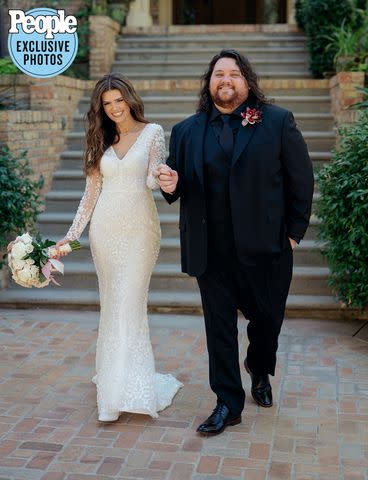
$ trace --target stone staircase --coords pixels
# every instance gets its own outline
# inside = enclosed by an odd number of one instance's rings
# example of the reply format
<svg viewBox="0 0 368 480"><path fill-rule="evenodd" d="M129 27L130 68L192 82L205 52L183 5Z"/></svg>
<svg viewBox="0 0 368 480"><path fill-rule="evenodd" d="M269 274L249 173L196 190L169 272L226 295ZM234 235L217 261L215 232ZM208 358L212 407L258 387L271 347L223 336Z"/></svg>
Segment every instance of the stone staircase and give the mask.
<svg viewBox="0 0 368 480"><path fill-rule="evenodd" d="M276 104L292 110L306 140L314 166L318 167L330 159L330 151L335 141L328 88L324 82L312 81L301 89L293 78L306 79L310 76L306 66L305 38L299 34L253 34L149 36L127 36L119 39L116 51L116 60L111 70L123 72L137 85L144 87L145 81L154 80L155 89L138 88L144 103L147 120L163 125L168 146L171 126L195 112L198 89L198 78L205 68L210 58L223 47L234 47L247 55L262 79L268 79L267 95L275 100ZM200 298L195 279L181 273L178 222L178 211L179 203L169 206L157 190L154 194L161 220L162 238L160 256L152 277L149 296L149 311L172 312L200 312ZM45 212L39 218L39 229L43 235L56 240L64 236L72 221L86 182L82 173L82 154L84 146L84 115L88 108L90 92L86 92L74 117L74 130L68 136L68 149L63 152L59 169L55 172L52 191L47 194ZM82 250L65 258L65 274L61 280L62 288L26 289L16 286L0 294L0 305L39 306L65 308L98 309L97 278L89 249L86 229L81 239ZM287 316L316 317L335 317L339 315L339 306L333 299L326 283L328 270L316 241L319 220L313 215L306 236L294 253L294 274L287 306ZM164 83L165 79L187 81L186 89L163 89L160 80ZM283 84L279 79L289 79L288 88Z"/></svg>
<svg viewBox="0 0 368 480"><path fill-rule="evenodd" d="M122 72L133 80L141 79L180 78L198 78L203 72L211 57L223 48L234 48L246 54L261 77L284 78L305 78L310 77L307 67L307 56L305 50L305 40L303 36L298 34L259 34L251 33L245 35L241 33L227 34L216 33L204 35L146 36L127 37L120 39L116 53L114 70Z"/></svg>

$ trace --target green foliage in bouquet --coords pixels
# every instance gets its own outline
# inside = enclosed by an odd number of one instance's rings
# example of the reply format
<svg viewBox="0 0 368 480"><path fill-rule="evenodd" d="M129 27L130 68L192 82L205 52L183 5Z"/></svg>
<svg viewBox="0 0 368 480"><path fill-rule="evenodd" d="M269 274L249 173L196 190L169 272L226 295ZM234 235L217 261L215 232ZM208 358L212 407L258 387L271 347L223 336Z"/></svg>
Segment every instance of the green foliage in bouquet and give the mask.
<svg viewBox="0 0 368 480"><path fill-rule="evenodd" d="M36 233L32 242L34 250L25 257L23 258L26 259L31 258L36 265L40 265L42 266L46 264L49 258L47 254L47 248L54 246L56 242L46 239L43 241L40 234ZM40 280L43 281L45 280L45 277L41 274Z"/></svg>
<svg viewBox="0 0 368 480"><path fill-rule="evenodd" d="M42 203L40 198L39 191L44 184L44 180L42 176L35 180L32 179L33 172L31 168L25 151L19 155L12 154L7 146L0 147L0 250L4 250L6 246L13 237L21 234L25 231L32 231L38 214L41 213L41 207ZM1 260L0 258L0 268L3 267L6 254Z"/></svg>
<svg viewBox="0 0 368 480"><path fill-rule="evenodd" d="M326 52L326 36L332 34L335 27L340 27L344 19L347 25L351 23L353 16L355 5L351 0L341 0L337 2L334 0L299 0L296 5L296 16L298 23L306 31L308 48L310 55L310 70L315 78L321 78L326 74L334 72L334 58L337 52L337 47L332 47Z"/></svg>
<svg viewBox="0 0 368 480"><path fill-rule="evenodd" d="M331 273L329 283L336 294L346 305L363 309L368 306L368 161L368 110L361 110L359 120L350 126L339 129L339 146L334 152L332 161L321 169L317 177L322 198L317 202L317 214L322 222L318 238L326 242L326 249L324 253L328 261Z"/></svg>

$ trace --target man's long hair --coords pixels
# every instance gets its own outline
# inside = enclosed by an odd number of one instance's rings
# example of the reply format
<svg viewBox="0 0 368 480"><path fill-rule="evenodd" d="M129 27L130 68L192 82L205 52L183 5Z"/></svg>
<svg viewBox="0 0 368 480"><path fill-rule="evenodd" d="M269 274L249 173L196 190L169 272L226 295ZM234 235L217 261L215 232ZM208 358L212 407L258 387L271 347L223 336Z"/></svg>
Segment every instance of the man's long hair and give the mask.
<svg viewBox="0 0 368 480"><path fill-rule="evenodd" d="M105 114L102 102L102 93L115 89L119 90L124 100L129 106L132 117L137 121L143 123L149 123L144 117L144 107L141 99L136 92L130 81L125 77L117 73L112 73L104 76L97 82L92 93L89 111L86 116L87 123L86 142L86 147L84 155L84 171L87 175L99 168L101 158L106 149L119 141L120 137L115 123Z"/></svg>
<svg viewBox="0 0 368 480"><path fill-rule="evenodd" d="M271 103L265 96L258 84L258 78L251 66L249 60L237 51L230 49L225 49L213 57L206 71L201 78L201 87L197 112L208 112L211 110L213 103L210 93L209 86L211 77L215 66L218 60L222 58L233 58L238 66L242 75L246 80L250 89L248 98L254 107L258 107L262 104Z"/></svg>

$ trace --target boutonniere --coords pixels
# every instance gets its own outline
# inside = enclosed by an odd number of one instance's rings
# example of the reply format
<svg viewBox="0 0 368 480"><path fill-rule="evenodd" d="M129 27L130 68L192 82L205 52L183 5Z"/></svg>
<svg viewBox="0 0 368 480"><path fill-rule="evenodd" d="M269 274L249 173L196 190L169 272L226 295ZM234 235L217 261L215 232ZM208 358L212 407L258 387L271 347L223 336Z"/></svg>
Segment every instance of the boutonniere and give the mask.
<svg viewBox="0 0 368 480"><path fill-rule="evenodd" d="M246 112L241 112L241 116L243 117L242 123L242 127L243 126L249 125L247 124L253 125L256 123L260 123L262 120L261 115L261 111L254 108L247 107L245 111Z"/></svg>

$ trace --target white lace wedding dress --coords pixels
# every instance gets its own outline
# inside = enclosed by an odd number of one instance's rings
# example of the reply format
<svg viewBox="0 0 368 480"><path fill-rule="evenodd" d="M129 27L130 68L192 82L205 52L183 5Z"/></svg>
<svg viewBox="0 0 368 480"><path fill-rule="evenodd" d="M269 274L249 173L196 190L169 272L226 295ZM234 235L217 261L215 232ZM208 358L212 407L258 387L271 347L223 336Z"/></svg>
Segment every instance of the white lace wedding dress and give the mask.
<svg viewBox="0 0 368 480"><path fill-rule="evenodd" d="M156 124L147 124L124 157L120 160L112 147L107 148L101 160L100 173L87 176L85 191L72 224L66 236L70 240L78 239L90 219L90 246L98 277L100 300L100 319L96 352L96 374L93 380L97 387L97 402L99 412L128 412L145 413L157 418L157 412L167 407L182 384L169 374L160 374L155 372L153 353L150 341L147 312L147 298L150 279L158 255L161 235L159 220L151 189L159 187L152 170L160 163L165 162L165 142L162 127Z"/></svg>

